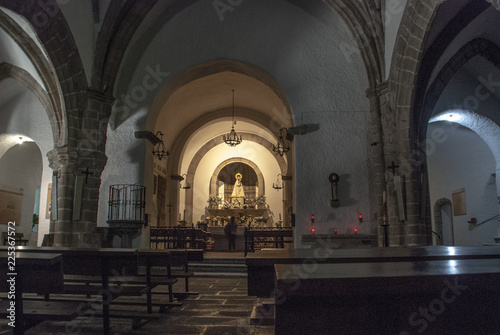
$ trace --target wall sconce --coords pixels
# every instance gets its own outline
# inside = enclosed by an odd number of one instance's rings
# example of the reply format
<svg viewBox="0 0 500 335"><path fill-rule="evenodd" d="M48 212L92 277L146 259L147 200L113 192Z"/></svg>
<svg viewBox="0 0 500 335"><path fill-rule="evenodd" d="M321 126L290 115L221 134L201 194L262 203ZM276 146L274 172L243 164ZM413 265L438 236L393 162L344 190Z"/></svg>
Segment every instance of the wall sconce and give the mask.
<svg viewBox="0 0 500 335"><path fill-rule="evenodd" d="M150 131L136 131L134 134L136 138L142 138L146 139L154 145L153 150L153 155L160 160L167 157L169 155L169 151L166 148L162 139L163 133L159 131L155 134L154 134Z"/></svg>
<svg viewBox="0 0 500 335"><path fill-rule="evenodd" d="M186 178L181 180L180 187L182 189L190 189L191 187L191 186L187 181L187 174L183 174L182 177L184 177L185 175ZM185 180L184 186L182 183L182 180L184 180Z"/></svg>
<svg viewBox="0 0 500 335"><path fill-rule="evenodd" d="M287 132L287 128L284 127L280 129L280 133L277 144L275 146L273 143L273 151L278 155L282 156L287 153L290 149L290 144L288 140ZM285 133L285 137L287 138L287 142L286 143L283 137L283 130Z"/></svg>
<svg viewBox="0 0 500 335"><path fill-rule="evenodd" d="M281 181L279 179L280 175L282 178L282 175L280 174L278 174L277 177L276 185L273 183L272 187L277 190L279 190L283 188L283 184L279 182Z"/></svg>
<svg viewBox="0 0 500 335"><path fill-rule="evenodd" d="M155 137L159 138L159 142L154 145L153 151L153 155L160 160L167 157L169 154L169 152L165 147L164 143L162 139L163 133L162 133L159 131L158 131L155 136Z"/></svg>
<svg viewBox="0 0 500 335"><path fill-rule="evenodd" d="M311 216L311 224L314 224L315 222L315 217L313 213Z"/></svg>
<svg viewBox="0 0 500 335"><path fill-rule="evenodd" d="M359 213L358 218L358 220L359 224L363 223L363 217L361 213Z"/></svg>

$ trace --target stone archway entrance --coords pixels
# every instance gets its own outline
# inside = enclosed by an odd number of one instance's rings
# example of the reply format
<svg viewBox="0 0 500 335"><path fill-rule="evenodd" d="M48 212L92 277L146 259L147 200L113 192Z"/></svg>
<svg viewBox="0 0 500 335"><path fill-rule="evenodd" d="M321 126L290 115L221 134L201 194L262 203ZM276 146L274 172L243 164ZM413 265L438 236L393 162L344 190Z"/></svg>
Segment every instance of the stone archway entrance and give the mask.
<svg viewBox="0 0 500 335"><path fill-rule="evenodd" d="M434 245L455 245L454 238L453 216L451 215L452 203L449 199L445 198L441 198L435 202L434 207L434 228L435 236L433 237ZM446 217L443 217L443 212L447 213Z"/></svg>

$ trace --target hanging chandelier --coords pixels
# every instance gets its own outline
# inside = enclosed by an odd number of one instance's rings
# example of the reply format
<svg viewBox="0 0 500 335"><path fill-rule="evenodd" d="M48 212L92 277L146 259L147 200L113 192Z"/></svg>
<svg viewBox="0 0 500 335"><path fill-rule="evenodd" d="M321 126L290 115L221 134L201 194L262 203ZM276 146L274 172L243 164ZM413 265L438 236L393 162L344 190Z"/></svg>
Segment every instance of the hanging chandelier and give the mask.
<svg viewBox="0 0 500 335"><path fill-rule="evenodd" d="M162 139L163 134L159 130L156 134L156 137L158 140L156 144L154 144L153 153L153 155L161 161L162 159L167 157L169 155L169 151L166 148Z"/></svg>
<svg viewBox="0 0 500 335"><path fill-rule="evenodd" d="M223 141L228 145L232 147L234 147L242 142L242 137L237 135L236 131L234 129L234 125L237 123L234 119L234 89L231 91L233 92L232 111L232 125L231 130L227 135L223 135Z"/></svg>
<svg viewBox="0 0 500 335"><path fill-rule="evenodd" d="M284 127L280 129L280 133L277 144L275 146L273 143L273 151L278 155L282 156L287 153L290 149L290 145L288 141L288 139L286 143L283 135L283 131L284 131L286 136L287 130L288 129Z"/></svg>

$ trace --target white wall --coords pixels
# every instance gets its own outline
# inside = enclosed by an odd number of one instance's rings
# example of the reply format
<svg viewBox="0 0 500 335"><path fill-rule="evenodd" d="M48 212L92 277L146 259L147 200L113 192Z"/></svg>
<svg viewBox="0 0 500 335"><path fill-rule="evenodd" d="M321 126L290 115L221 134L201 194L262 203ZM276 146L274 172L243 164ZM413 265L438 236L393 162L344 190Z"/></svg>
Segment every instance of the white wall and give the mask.
<svg viewBox="0 0 500 335"><path fill-rule="evenodd" d="M49 219L45 218L48 184L52 182L52 170L49 166L47 155L48 151L52 150L54 145L51 126L46 112L36 97L30 92L25 89L23 85L12 79L2 82L2 85L6 85L10 87L18 87L20 93L14 97L8 102L1 106L0 127L0 133L3 141L8 139L9 134L17 134L31 138L38 146L41 153L42 164L36 167L41 171L41 180L36 181L36 185L41 187L40 196L40 215L38 239L38 244L42 244L43 234L49 233ZM31 212L34 209L30 208Z"/></svg>
<svg viewBox="0 0 500 335"><path fill-rule="evenodd" d="M310 113L303 118L306 124L320 123L319 131L296 137L296 167L297 171L296 182L296 199L297 203L296 226L296 235L300 238L300 234L310 234L312 226L310 222L311 214L315 214L315 234L333 233L335 227L339 234L352 234L357 227L359 234L368 234L376 232L375 208L370 207L371 186L373 179L370 148L367 139L369 135L369 112L344 112L340 111L327 113ZM330 207L331 187L329 179L330 173L337 173L340 178L338 185L338 194L341 205L337 208ZM363 216L365 222L360 225L357 220L360 212ZM296 239L296 245L300 247L300 240Z"/></svg>
<svg viewBox="0 0 500 335"><path fill-rule="evenodd" d="M31 234L34 209L34 205L36 188L41 185L42 167L42 159L40 150L34 142L26 142L9 149L0 159L0 184L11 186L23 190L21 221L16 223L16 234L23 234L23 238L30 239L29 245L36 246L37 238L37 233ZM7 231L7 225L0 225L0 231ZM45 210L40 209L40 214L45 213Z"/></svg>
<svg viewBox="0 0 500 335"><path fill-rule="evenodd" d="M443 132L440 143L436 143L428 153L429 188L431 208L438 199L445 198L452 200L452 192L461 188L465 188L466 214L452 217L455 235L455 245L481 245L486 242L494 242L493 237L497 235L497 229L500 225L496 219L479 226L470 225L467 221L474 217L480 222L484 220L499 214L496 180L492 176L496 169L496 162L490 149L482 139L474 132L455 123L445 122L429 123L428 134Z"/></svg>

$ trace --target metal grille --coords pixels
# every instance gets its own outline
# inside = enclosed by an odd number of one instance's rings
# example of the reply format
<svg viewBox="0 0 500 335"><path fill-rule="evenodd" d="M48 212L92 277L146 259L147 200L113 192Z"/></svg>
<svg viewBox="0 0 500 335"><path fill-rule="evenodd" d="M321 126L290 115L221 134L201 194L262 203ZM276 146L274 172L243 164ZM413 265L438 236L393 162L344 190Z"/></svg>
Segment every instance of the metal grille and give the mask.
<svg viewBox="0 0 500 335"><path fill-rule="evenodd" d="M139 185L131 185L122 184L118 185L110 185L109 196L108 222L145 222L145 186Z"/></svg>

